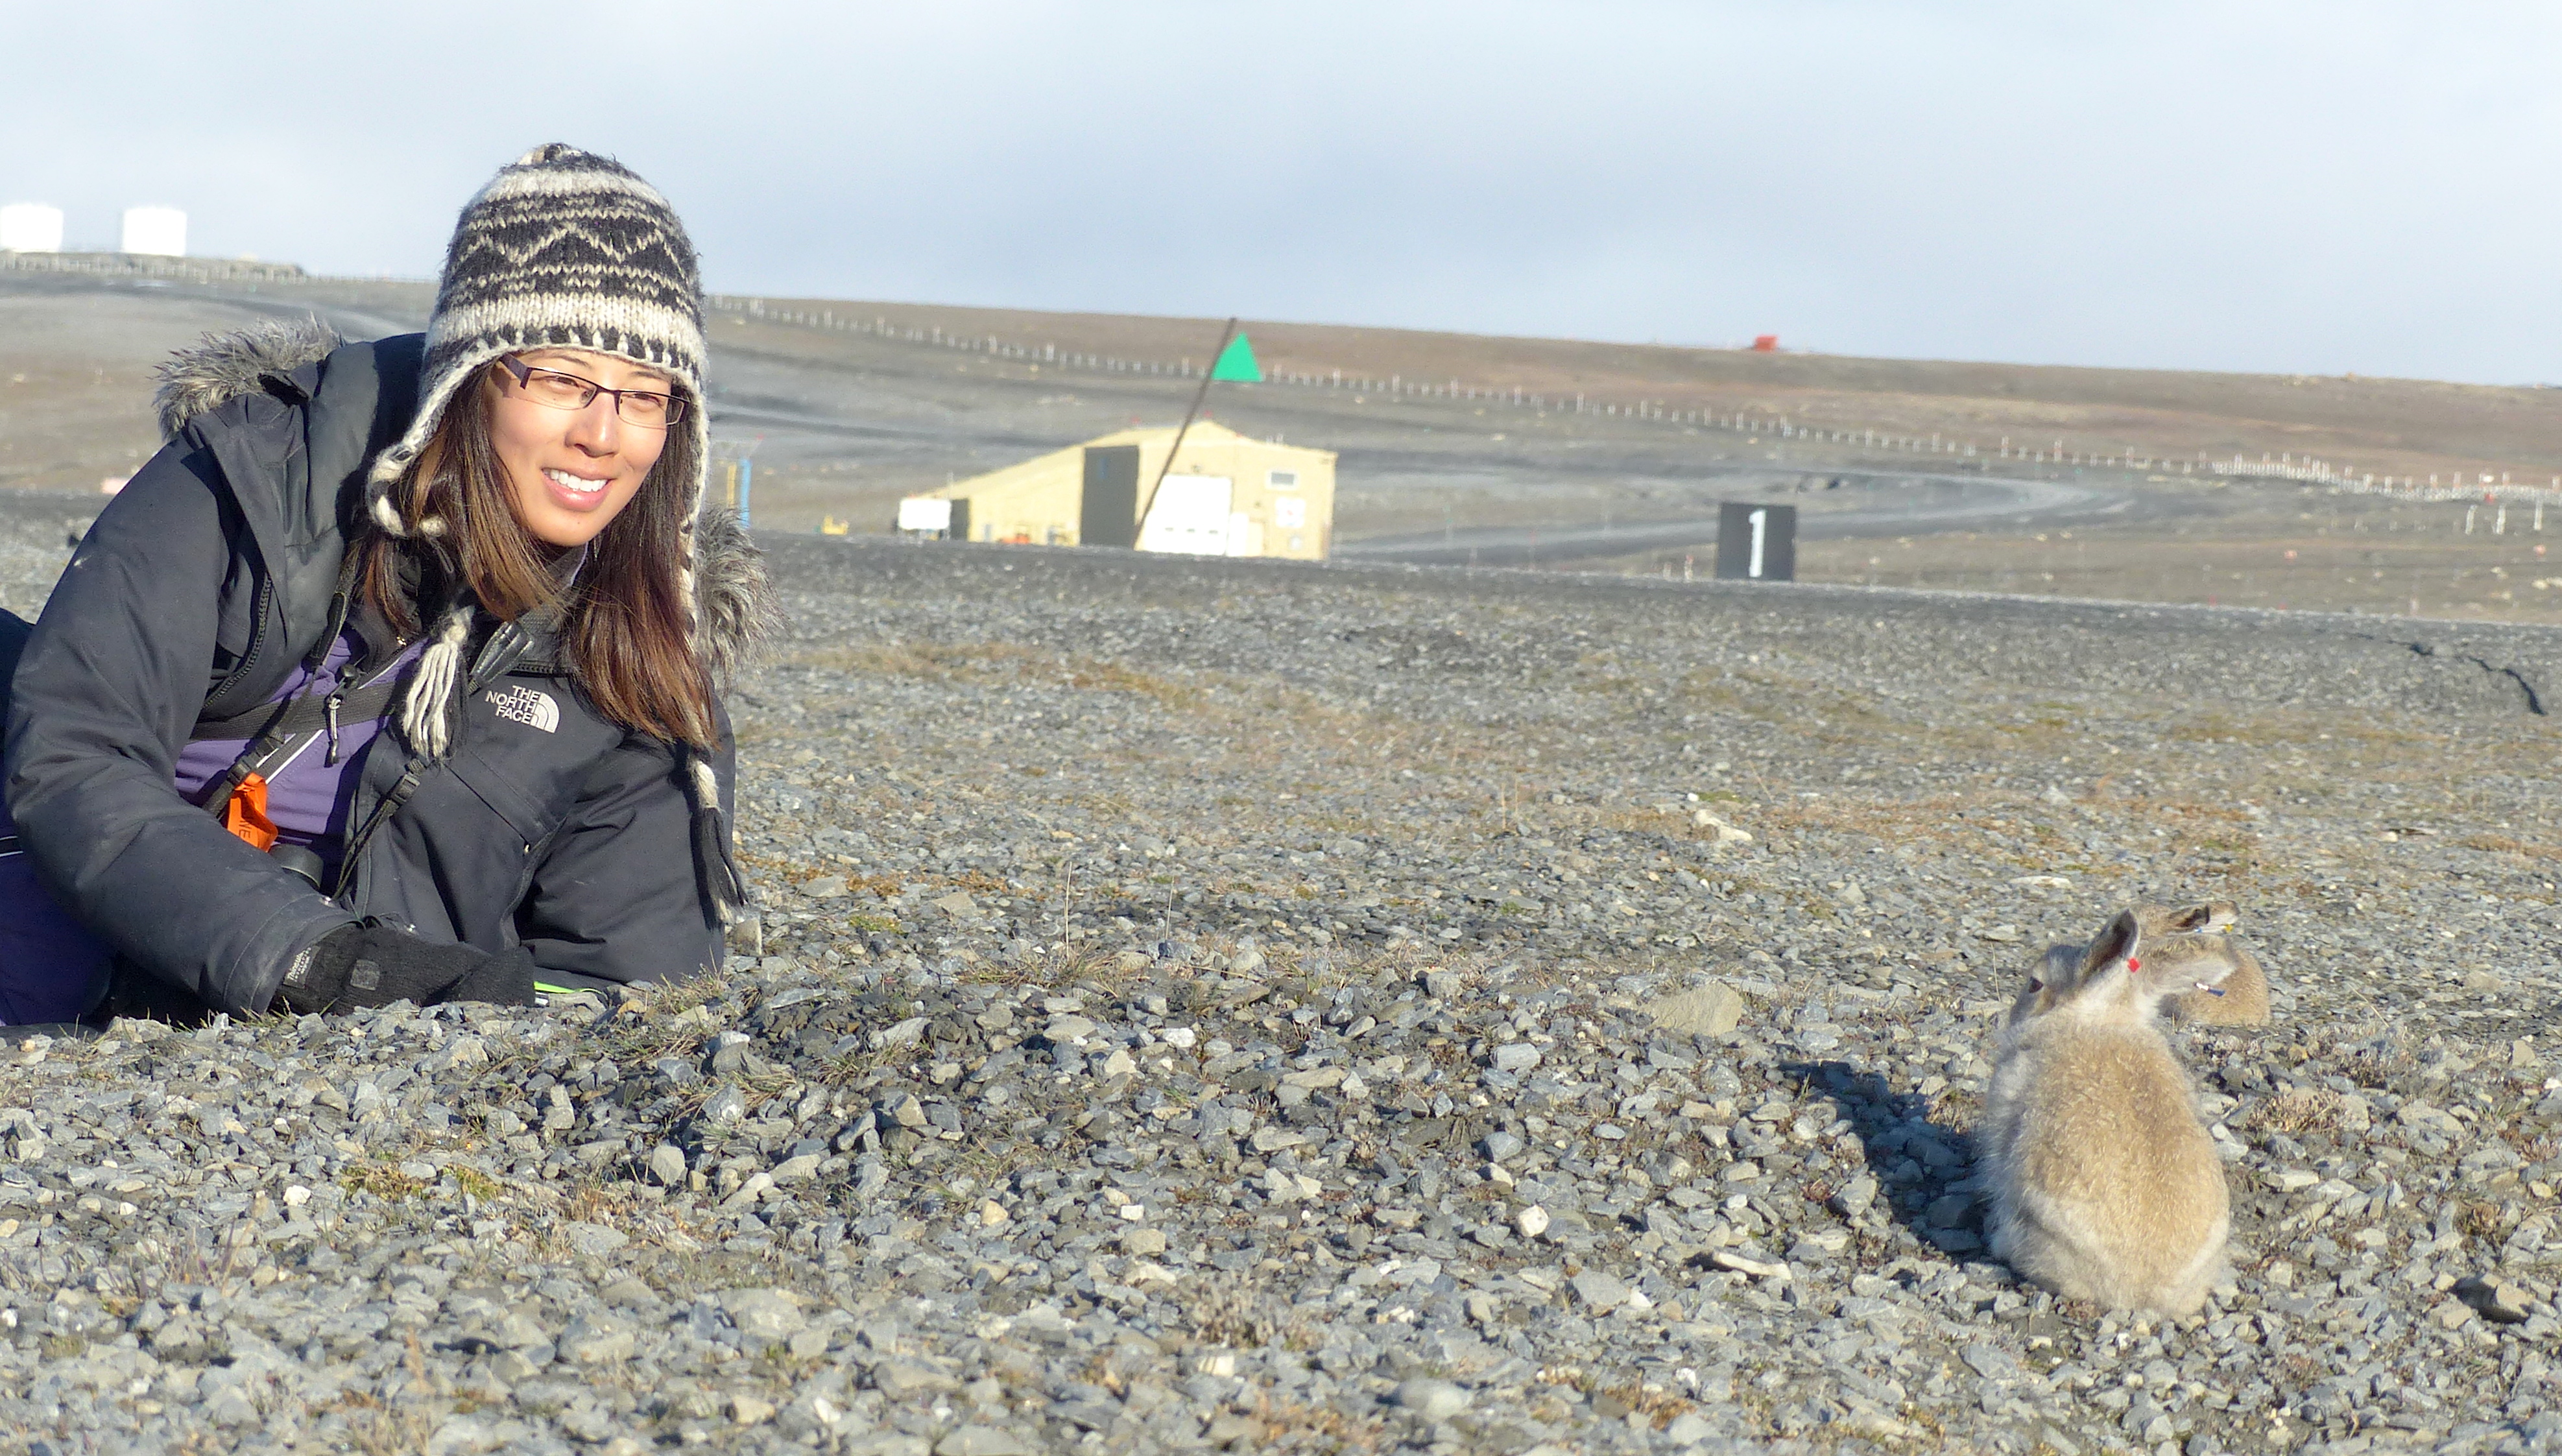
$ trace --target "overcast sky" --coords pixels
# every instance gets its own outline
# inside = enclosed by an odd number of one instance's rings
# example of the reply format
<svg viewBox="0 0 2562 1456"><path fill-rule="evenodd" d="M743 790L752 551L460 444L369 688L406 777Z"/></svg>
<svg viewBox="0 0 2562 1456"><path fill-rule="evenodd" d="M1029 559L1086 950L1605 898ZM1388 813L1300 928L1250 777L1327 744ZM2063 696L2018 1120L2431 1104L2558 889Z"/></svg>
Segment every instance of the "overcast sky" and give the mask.
<svg viewBox="0 0 2562 1456"><path fill-rule="evenodd" d="M2562 381L2562 6L2152 0L2108 6L1912 0L1658 4L1362 3L620 3L0 4L0 199L64 206L73 245L111 246L122 207L152 201L188 211L193 252L289 260L321 272L432 275L458 207L499 163L549 138L619 155L676 202L720 290L1032 307L1219 315L1711 344L1776 331L1785 346L1874 355L2444 377L2488 382Z"/></svg>

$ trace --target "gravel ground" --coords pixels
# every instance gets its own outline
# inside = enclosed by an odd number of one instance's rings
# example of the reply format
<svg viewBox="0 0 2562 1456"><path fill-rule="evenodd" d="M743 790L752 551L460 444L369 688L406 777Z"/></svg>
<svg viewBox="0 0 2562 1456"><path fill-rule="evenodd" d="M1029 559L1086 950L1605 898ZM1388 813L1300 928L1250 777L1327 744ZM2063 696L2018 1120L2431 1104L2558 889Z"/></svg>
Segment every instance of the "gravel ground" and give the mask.
<svg viewBox="0 0 2562 1456"><path fill-rule="evenodd" d="M775 540L795 633L738 691L744 845L765 906L724 978L627 999L158 1028L17 1049L0 1127L0 1450L811 1450L978 1456L1052 1450L2562 1451L2562 1103L2550 720L2562 635L2519 629L1909 593ZM2053 1301L1983 1255L1967 1138L1997 1014L2043 943L2085 935L2121 902L2230 897L2279 1002L2273 1027L2180 1032L2233 1183L2237 1274L2196 1320L2156 1324ZM64 503L33 501L0 534L0 589L23 611L59 559Z"/></svg>

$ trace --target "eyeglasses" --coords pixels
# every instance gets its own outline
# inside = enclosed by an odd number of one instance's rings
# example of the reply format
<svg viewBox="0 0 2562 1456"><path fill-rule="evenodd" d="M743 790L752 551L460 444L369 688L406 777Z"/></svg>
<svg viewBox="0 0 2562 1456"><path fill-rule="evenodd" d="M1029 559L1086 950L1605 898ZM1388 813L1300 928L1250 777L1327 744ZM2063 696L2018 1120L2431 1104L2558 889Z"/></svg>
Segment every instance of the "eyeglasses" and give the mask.
<svg viewBox="0 0 2562 1456"><path fill-rule="evenodd" d="M515 379L522 394L533 402L557 409L574 410L587 408L601 394L613 397L617 415L629 425L661 430L682 420L690 404L686 399L665 392L610 389L598 383L569 373L528 365L511 356L502 356L496 361Z"/></svg>

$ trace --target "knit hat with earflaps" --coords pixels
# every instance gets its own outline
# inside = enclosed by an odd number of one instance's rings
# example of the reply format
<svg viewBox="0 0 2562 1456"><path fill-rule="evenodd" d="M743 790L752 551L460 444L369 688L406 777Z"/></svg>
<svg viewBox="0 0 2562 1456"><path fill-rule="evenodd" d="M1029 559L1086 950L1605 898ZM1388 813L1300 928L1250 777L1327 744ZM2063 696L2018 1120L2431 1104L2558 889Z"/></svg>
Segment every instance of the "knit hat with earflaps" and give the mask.
<svg viewBox="0 0 2562 1456"><path fill-rule="evenodd" d="M650 479L686 492L679 577L697 660L709 667L696 581L697 532L708 455L701 289L696 256L678 218L663 196L629 169L610 159L554 142L534 149L504 168L463 208L451 243L427 336L417 413L403 437L379 455L369 475L369 512L380 529L399 537L442 537L451 523L427 510L424 483L407 479L456 392L501 355L543 348L572 348L619 355L667 373L690 406L672 430ZM401 732L417 752L434 761L450 751L474 606L466 592L438 617L402 707ZM681 743L698 843L717 842L718 787L708 762ZM741 908L742 895L723 857L703 870L725 923Z"/></svg>
<svg viewBox="0 0 2562 1456"><path fill-rule="evenodd" d="M433 515L412 516L426 492L413 489L406 504L392 494L435 433L454 391L489 362L507 353L553 347L617 354L669 373L694 405L666 444L680 458L661 461L655 477L681 480L699 510L707 452L707 414L701 407L703 365L702 300L696 257L679 220L663 197L634 173L612 160L557 143L536 148L501 170L461 212L448 254L429 330L417 413L403 438L377 457L369 479L374 521L395 535L442 535L448 523Z"/></svg>

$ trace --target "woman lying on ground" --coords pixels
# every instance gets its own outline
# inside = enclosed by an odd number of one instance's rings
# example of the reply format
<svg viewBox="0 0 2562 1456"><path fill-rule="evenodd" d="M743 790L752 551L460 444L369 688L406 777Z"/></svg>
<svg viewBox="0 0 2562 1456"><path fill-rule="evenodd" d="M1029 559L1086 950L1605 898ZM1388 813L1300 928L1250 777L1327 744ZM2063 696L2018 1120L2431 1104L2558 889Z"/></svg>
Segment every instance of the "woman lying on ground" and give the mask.
<svg viewBox="0 0 2562 1456"><path fill-rule="evenodd" d="M26 644L6 722L6 803L40 878L117 957L105 1009L120 1013L341 1009L407 1000L528 1002L536 994L685 977L715 966L741 893L729 845L731 742L714 684L768 613L755 553L727 515L699 519L706 455L700 290L695 256L659 194L615 162L553 144L505 168L460 214L427 334L345 344L315 324L215 339L165 369L160 408L169 440L89 530ZM99 1010L97 987L1 968L12 1021L52 1020Z"/></svg>

